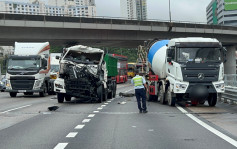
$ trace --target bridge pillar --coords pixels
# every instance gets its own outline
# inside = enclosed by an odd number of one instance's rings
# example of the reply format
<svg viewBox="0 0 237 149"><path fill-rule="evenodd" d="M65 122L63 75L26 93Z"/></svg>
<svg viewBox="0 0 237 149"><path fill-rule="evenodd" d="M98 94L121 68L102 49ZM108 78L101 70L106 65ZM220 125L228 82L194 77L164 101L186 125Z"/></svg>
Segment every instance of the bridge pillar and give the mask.
<svg viewBox="0 0 237 149"><path fill-rule="evenodd" d="M224 73L227 74L236 74L236 58L235 54L236 50L236 46L229 46L231 47L226 47L227 49L227 53L226 55L227 61L224 65Z"/></svg>

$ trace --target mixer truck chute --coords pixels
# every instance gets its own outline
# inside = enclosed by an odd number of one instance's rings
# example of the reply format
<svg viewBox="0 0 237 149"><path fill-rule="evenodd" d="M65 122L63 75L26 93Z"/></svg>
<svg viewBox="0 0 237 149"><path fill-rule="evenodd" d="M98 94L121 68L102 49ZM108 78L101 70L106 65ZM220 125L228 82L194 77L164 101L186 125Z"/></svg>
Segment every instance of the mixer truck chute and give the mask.
<svg viewBox="0 0 237 149"><path fill-rule="evenodd" d="M224 75L224 68L223 64L225 60L225 50L219 41L215 39L207 38L175 38L175 39L159 41L153 42L147 50L148 54L148 61L149 70L146 71L149 76L147 81L149 88L149 100L157 100L164 104L168 102L169 105L174 106L177 101L187 100L191 100L192 104L198 104L196 103L204 104L205 101L208 101L209 106L215 106L217 100L218 94L220 97L224 90L224 83L223 79Z"/></svg>

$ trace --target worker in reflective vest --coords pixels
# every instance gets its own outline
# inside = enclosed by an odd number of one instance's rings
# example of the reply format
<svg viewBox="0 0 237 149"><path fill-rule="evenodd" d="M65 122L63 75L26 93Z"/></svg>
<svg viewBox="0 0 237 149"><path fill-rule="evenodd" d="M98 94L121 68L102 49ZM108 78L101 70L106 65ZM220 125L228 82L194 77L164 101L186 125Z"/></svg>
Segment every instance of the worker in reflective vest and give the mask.
<svg viewBox="0 0 237 149"><path fill-rule="evenodd" d="M145 79L141 76L140 76L138 71L136 71L136 76L131 79L131 83L134 85L136 100L137 98L138 110L139 108L139 113L147 113L148 111L147 112L146 101L146 90L144 90L148 88L147 87Z"/></svg>

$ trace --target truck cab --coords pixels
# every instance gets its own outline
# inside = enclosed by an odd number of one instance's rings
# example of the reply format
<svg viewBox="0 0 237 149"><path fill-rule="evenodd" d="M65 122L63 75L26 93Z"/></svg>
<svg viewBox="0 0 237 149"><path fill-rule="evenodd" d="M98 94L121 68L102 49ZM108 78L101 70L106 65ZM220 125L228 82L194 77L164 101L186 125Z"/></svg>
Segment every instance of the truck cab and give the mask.
<svg viewBox="0 0 237 149"><path fill-rule="evenodd" d="M207 100L210 106L214 106L216 103L218 94L221 95L224 91L224 80L223 82L224 72L225 50L219 41L215 39L207 38L178 38L170 40L167 48L166 71L167 76L166 89L166 93L167 99L170 104L173 104L175 99L180 100L190 98L193 104L197 103L203 104Z"/></svg>
<svg viewBox="0 0 237 149"><path fill-rule="evenodd" d="M20 43L16 42L15 45L15 50L14 55L9 56L7 64L6 81L6 92L10 92L9 93L11 97L16 97L17 93L23 93L26 95L33 95L33 93L38 92L41 97L45 96L47 92L49 76L50 62L49 51L50 47L48 42L44 43Z"/></svg>

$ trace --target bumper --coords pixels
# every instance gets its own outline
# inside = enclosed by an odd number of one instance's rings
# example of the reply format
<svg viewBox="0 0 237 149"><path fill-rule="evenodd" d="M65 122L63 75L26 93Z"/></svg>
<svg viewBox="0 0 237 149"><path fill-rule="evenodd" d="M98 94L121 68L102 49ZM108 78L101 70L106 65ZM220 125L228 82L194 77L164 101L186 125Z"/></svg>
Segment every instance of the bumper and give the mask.
<svg viewBox="0 0 237 149"><path fill-rule="evenodd" d="M32 92L34 92L32 93L37 92L43 92L43 89L35 90L11 90L7 89L4 91L9 92L13 92L22 93L29 92L27 93Z"/></svg>

